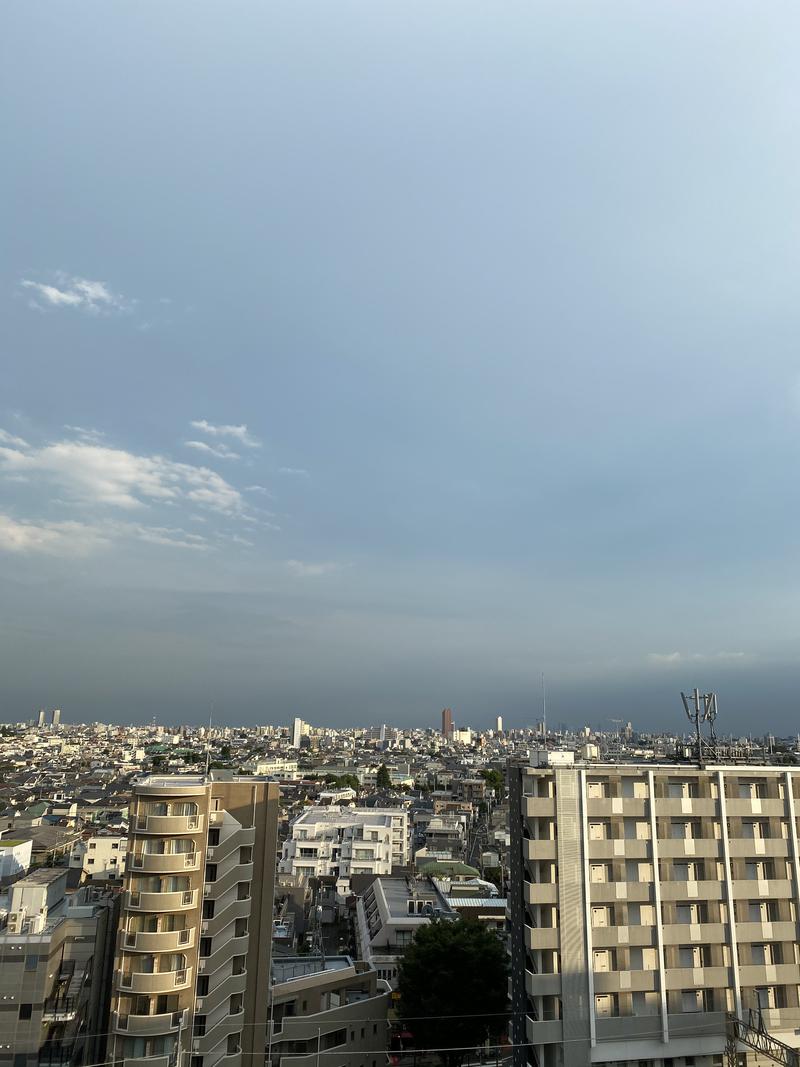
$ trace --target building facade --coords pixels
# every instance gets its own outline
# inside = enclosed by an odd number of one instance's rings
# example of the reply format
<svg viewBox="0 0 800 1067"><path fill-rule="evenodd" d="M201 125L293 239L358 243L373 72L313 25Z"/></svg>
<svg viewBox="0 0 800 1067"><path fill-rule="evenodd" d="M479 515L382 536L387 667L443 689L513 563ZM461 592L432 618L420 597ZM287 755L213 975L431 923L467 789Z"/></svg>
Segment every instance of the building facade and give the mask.
<svg viewBox="0 0 800 1067"><path fill-rule="evenodd" d="M127 1067L146 1061L150 1067L172 1067L177 1062L193 1067L246 1067L265 1052L279 787L257 778L213 772L208 776L145 776L134 782L124 890L117 949L111 1021L113 1061Z"/></svg>
<svg viewBox="0 0 800 1067"><path fill-rule="evenodd" d="M125 858L127 851L127 837L117 834L104 833L82 838L73 844L70 855L70 868L80 869L86 879L100 881L122 879L125 868Z"/></svg>
<svg viewBox="0 0 800 1067"><path fill-rule="evenodd" d="M353 874L390 874L393 867L407 866L408 860L408 816L404 809L366 809L321 805L307 808L292 824L290 837L284 842L279 868L280 872L304 877L329 876L336 878L341 887L346 887Z"/></svg>
<svg viewBox="0 0 800 1067"><path fill-rule="evenodd" d="M390 991L386 982L380 982L374 969L364 962L355 962L348 957L288 956L273 960L272 985L271 1029L266 1067L312 1067L323 1057L323 1061L347 1067L384 1067L388 1045L388 1011L390 1004Z"/></svg>
<svg viewBox="0 0 800 1067"><path fill-rule="evenodd" d="M85 887L73 893L67 893L67 869L40 869L15 882L0 899L0 960L0 1061L16 1067L53 1067L102 1061L105 1053L116 909L113 895L96 887Z"/></svg>
<svg viewBox="0 0 800 1067"><path fill-rule="evenodd" d="M772 766L589 765L510 768L511 832L509 914L512 943L512 1000L516 1065L576 1067L591 1063L710 1067L721 1062L725 1041L725 1015L759 1007L770 1033L792 1046L800 1046L800 957L797 944L800 886L797 813L800 802L800 772Z"/></svg>

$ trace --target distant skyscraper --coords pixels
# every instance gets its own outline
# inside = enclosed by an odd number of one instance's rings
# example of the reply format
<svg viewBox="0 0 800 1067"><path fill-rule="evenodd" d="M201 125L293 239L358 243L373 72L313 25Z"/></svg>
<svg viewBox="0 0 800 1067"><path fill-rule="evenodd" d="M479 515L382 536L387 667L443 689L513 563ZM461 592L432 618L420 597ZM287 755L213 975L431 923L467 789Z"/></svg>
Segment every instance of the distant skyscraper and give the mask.
<svg viewBox="0 0 800 1067"><path fill-rule="evenodd" d="M503 732L503 721L502 716L497 715L496 719L495 728L495 732L499 734Z"/></svg>
<svg viewBox="0 0 800 1067"><path fill-rule="evenodd" d="M449 707L442 710L442 724L441 731L444 737L448 739L452 739L454 725L452 711Z"/></svg>
<svg viewBox="0 0 800 1067"><path fill-rule="evenodd" d="M45 723L45 710L41 708L38 713L37 723L38 727L44 727Z"/></svg>
<svg viewBox="0 0 800 1067"><path fill-rule="evenodd" d="M299 749L301 744L301 739L304 732L304 723L302 719L296 716L293 723L292 736L292 747Z"/></svg>
<svg viewBox="0 0 800 1067"><path fill-rule="evenodd" d="M55 709L52 714L52 724L55 728L60 725L61 715L61 709Z"/></svg>

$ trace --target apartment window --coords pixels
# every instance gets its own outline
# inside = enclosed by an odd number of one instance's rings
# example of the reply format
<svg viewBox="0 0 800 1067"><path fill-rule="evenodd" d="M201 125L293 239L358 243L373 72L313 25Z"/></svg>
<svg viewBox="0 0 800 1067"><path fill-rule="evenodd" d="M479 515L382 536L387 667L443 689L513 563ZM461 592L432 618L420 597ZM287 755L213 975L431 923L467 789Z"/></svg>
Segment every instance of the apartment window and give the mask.
<svg viewBox="0 0 800 1067"><path fill-rule="evenodd" d="M209 975L198 976L196 987L196 995L199 997L203 997L208 995L209 987Z"/></svg>
<svg viewBox="0 0 800 1067"><path fill-rule="evenodd" d="M93 851L96 847L96 843L91 841L88 845L88 849Z"/></svg>
<svg viewBox="0 0 800 1067"><path fill-rule="evenodd" d="M118 850L119 848L119 844L116 843L111 845L111 849L114 850Z"/></svg>
<svg viewBox="0 0 800 1067"><path fill-rule="evenodd" d="M203 1067L204 1060L203 1056L199 1055L192 1055L190 1061L190 1067Z"/></svg>
<svg viewBox="0 0 800 1067"><path fill-rule="evenodd" d="M212 882L216 881L217 877L217 865L213 863L206 865L205 876L205 882Z"/></svg>
<svg viewBox="0 0 800 1067"><path fill-rule="evenodd" d="M240 847L239 856L239 864L247 864L252 862L252 847L248 846Z"/></svg>
<svg viewBox="0 0 800 1067"><path fill-rule="evenodd" d="M201 937L199 944L199 957L207 957L211 955L212 947L212 938L208 937Z"/></svg>
<svg viewBox="0 0 800 1067"><path fill-rule="evenodd" d="M193 1037L204 1037L206 1030L206 1015L194 1015L193 1032Z"/></svg>
<svg viewBox="0 0 800 1067"><path fill-rule="evenodd" d="M23 1003L19 1005L19 1011L18 1016L20 1020L30 1020L32 1016L32 1003Z"/></svg>
<svg viewBox="0 0 800 1067"><path fill-rule="evenodd" d="M684 990L681 994L682 1012L686 1013L699 1012L704 1011L703 996L703 990L691 989L693 990Z"/></svg>
<svg viewBox="0 0 800 1067"><path fill-rule="evenodd" d="M40 959L39 955L33 954L25 957L25 971L34 971L38 968Z"/></svg>
<svg viewBox="0 0 800 1067"><path fill-rule="evenodd" d="M220 830L217 828L211 828L208 833L208 845L212 847L218 845L220 840Z"/></svg>
<svg viewBox="0 0 800 1067"><path fill-rule="evenodd" d="M214 918L216 901L212 900L203 900L202 917L205 920L209 920Z"/></svg>

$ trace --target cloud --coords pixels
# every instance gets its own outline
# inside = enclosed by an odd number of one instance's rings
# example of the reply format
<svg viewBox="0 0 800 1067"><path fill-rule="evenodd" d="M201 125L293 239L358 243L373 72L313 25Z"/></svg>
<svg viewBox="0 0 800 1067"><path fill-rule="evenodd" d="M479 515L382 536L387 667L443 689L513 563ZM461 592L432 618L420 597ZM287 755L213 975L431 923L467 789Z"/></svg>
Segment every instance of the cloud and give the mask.
<svg viewBox="0 0 800 1067"><path fill-rule="evenodd" d="M0 470L12 475L39 476L54 484L68 497L76 502L107 505L129 510L141 508L152 502L168 504L186 501L229 515L242 513L243 505L241 494L218 474L206 467L174 462L162 456L141 456L127 451L71 439L35 449L14 449L0 446Z"/></svg>
<svg viewBox="0 0 800 1067"><path fill-rule="evenodd" d="M6 431L0 428L0 444L11 446L17 448L27 448L28 444L25 440Z"/></svg>
<svg viewBox="0 0 800 1067"><path fill-rule="evenodd" d="M193 534L179 528L165 527L133 526L123 527L123 530L127 529L135 538L150 544L197 550L206 550L209 546L206 539L199 535Z"/></svg>
<svg viewBox="0 0 800 1067"><path fill-rule="evenodd" d="M73 434L88 442L95 443L100 443L105 437L104 433L95 429L81 427L75 425L65 424L63 428L68 432Z"/></svg>
<svg viewBox="0 0 800 1067"><path fill-rule="evenodd" d="M32 294L29 305L38 310L47 310L61 308L72 308L84 311L92 315L124 312L130 310L133 302L111 291L105 283L57 272L54 277L57 284L49 284L25 278L21 279L20 286Z"/></svg>
<svg viewBox="0 0 800 1067"><path fill-rule="evenodd" d="M342 569L341 564L329 562L312 563L291 559L286 562L286 566L290 573L296 577L304 578L309 577L316 577L336 572Z"/></svg>
<svg viewBox="0 0 800 1067"><path fill-rule="evenodd" d="M689 653L682 653L678 651L664 653L649 653L647 658L650 663L657 665L665 665L694 662L708 662L732 660L738 660L747 658L747 654L742 651L722 651L710 654L697 652Z"/></svg>
<svg viewBox="0 0 800 1067"><path fill-rule="evenodd" d="M244 487L244 491L256 493L263 495L273 500L273 494L266 487L256 484Z"/></svg>
<svg viewBox="0 0 800 1067"><path fill-rule="evenodd" d="M287 467L280 467L278 473L291 476L309 477L309 473L306 469Z"/></svg>
<svg viewBox="0 0 800 1067"><path fill-rule="evenodd" d="M0 514L0 551L24 554L31 553L39 553L58 556L83 556L108 542L96 528L77 522L36 522L18 521L5 514Z"/></svg>
<svg viewBox="0 0 800 1067"><path fill-rule="evenodd" d="M250 448L261 448L261 443L257 438L250 434L246 425L214 425L204 419L190 421L191 427L211 437L230 437L238 441L242 446Z"/></svg>
<svg viewBox="0 0 800 1067"><path fill-rule="evenodd" d="M240 455L232 450L226 444L220 444L213 446L201 441L188 440L183 443L186 447L208 454L220 459L235 460L241 458Z"/></svg>

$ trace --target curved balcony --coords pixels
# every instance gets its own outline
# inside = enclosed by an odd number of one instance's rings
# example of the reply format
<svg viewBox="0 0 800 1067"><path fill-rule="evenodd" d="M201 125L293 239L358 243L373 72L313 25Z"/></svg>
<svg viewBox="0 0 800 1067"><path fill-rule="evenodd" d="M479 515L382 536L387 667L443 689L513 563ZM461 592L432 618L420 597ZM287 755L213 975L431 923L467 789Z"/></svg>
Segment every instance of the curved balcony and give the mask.
<svg viewBox="0 0 800 1067"><path fill-rule="evenodd" d="M156 932L152 931L144 931L130 932L120 931L119 946L120 950L153 953L163 953L193 948L195 943L195 927L184 930Z"/></svg>
<svg viewBox="0 0 800 1067"><path fill-rule="evenodd" d="M169 993L188 988L192 981L193 968L188 967L174 971L158 972L120 972L118 976L118 984L121 991L136 993Z"/></svg>
<svg viewBox="0 0 800 1067"><path fill-rule="evenodd" d="M141 852L127 852L126 866L129 871L140 871L144 873L170 873L175 874L199 870L201 853L197 851L185 853L174 853L168 854Z"/></svg>
<svg viewBox="0 0 800 1067"><path fill-rule="evenodd" d="M231 974L224 978L216 979L208 994L197 998L195 1003L196 1011L206 1013L210 1013L221 1004L229 1000L232 995L244 993L247 985L247 972L243 971L240 975Z"/></svg>
<svg viewBox="0 0 800 1067"><path fill-rule="evenodd" d="M188 890L173 892L159 892L145 891L141 892L133 890L127 892L126 906L129 910L147 912L161 912L188 911L198 907L199 889Z"/></svg>
<svg viewBox="0 0 800 1067"><path fill-rule="evenodd" d="M207 957L203 957L198 960L198 969L200 973L213 974L224 964L230 961L234 956L247 954L249 943L249 933L229 938Z"/></svg>
<svg viewBox="0 0 800 1067"><path fill-rule="evenodd" d="M248 896L244 898L232 900L227 906L218 911L212 919L201 920L201 933L212 937L239 918L248 918L251 912L252 898Z"/></svg>
<svg viewBox="0 0 800 1067"><path fill-rule="evenodd" d="M179 1010L162 1014L144 1015L113 1013L113 1027L119 1033L135 1036L165 1035L171 1033L177 1033L185 1022L184 1011Z"/></svg>
<svg viewBox="0 0 800 1067"><path fill-rule="evenodd" d="M205 818L202 814L188 816L178 815L152 815L136 816L132 825L132 834L148 833L162 836L181 835L194 832L202 832Z"/></svg>
<svg viewBox="0 0 800 1067"><path fill-rule="evenodd" d="M203 1037L196 1039L201 1048L207 1052L212 1052L222 1041L226 1041L231 1034L241 1033L244 1022L244 1009L237 1013L224 1016L212 1027L208 1029Z"/></svg>

